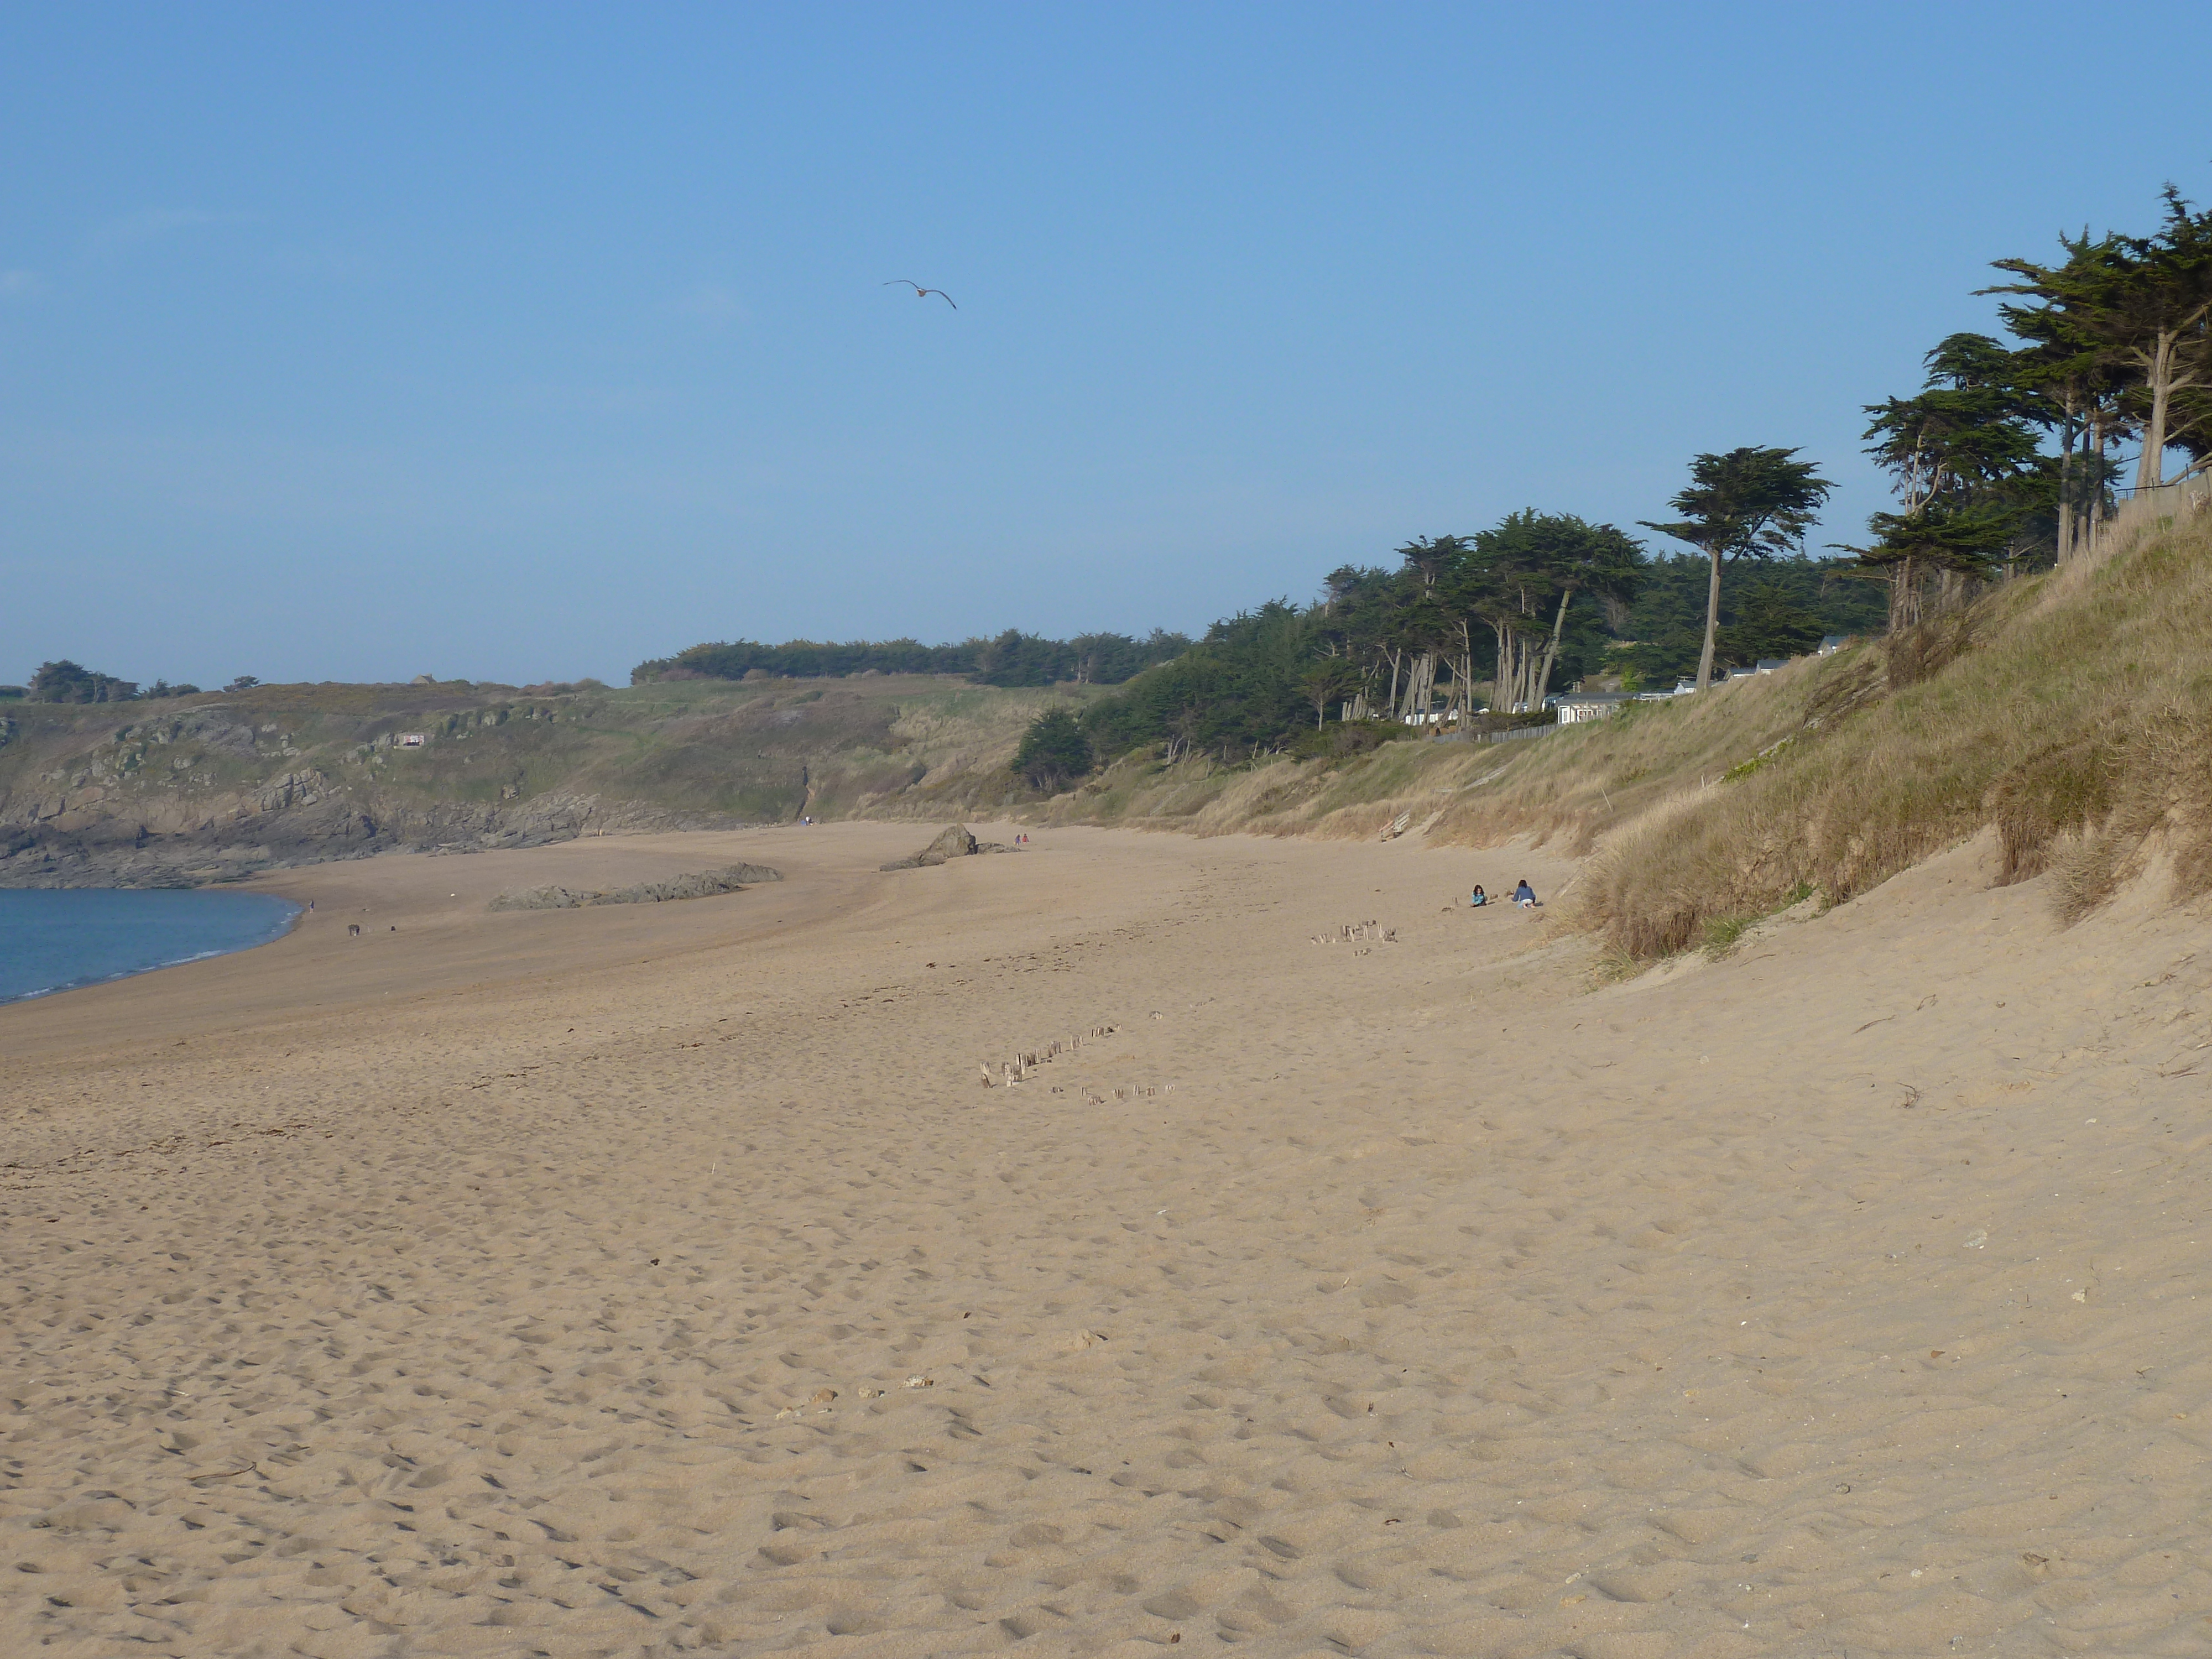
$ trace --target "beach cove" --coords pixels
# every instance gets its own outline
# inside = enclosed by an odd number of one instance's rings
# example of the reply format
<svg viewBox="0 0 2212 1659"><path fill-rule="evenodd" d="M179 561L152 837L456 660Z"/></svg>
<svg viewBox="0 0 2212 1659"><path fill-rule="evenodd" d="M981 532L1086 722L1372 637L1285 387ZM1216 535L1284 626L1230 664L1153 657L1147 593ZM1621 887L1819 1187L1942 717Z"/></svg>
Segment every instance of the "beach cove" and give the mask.
<svg viewBox="0 0 2212 1659"><path fill-rule="evenodd" d="M255 884L316 909L268 947L0 1010L0 1238L9 1286L0 1530L20 1577L0 1616L9 1650L198 1655L815 1654L1120 1653L1226 1641L1262 1654L1604 1655L2202 1650L2212 1589L2196 1547L2206 1474L2212 1149L2199 1121L2212 971L2201 915L2132 897L2061 933L2038 881L1993 890L1987 842L1961 847L1829 912L1765 923L1723 961L1693 956L1614 986L1549 911L1460 905L1472 884L1555 897L1576 868L1554 854L1059 829L1018 854L884 873L934 826L859 824L580 840L523 852L333 863ZM502 890L615 887L749 860L782 870L781 884L678 903L493 914ZM1063 1043L1011 1089L982 1075Z"/></svg>

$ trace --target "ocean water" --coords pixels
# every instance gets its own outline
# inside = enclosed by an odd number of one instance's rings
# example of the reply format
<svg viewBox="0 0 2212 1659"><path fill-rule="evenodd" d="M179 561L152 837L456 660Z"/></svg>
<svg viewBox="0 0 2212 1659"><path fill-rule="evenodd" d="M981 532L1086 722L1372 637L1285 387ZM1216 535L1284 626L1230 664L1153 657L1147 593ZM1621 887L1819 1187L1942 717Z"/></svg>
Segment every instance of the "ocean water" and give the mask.
<svg viewBox="0 0 2212 1659"><path fill-rule="evenodd" d="M0 1004L248 948L272 940L288 931L300 907L272 895L203 890L0 890Z"/></svg>

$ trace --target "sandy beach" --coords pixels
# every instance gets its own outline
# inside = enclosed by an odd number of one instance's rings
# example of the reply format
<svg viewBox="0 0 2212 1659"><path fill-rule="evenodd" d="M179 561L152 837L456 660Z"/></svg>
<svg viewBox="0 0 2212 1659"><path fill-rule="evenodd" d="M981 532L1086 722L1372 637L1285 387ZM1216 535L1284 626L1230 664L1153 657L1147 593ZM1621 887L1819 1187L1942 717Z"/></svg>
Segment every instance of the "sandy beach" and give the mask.
<svg viewBox="0 0 2212 1659"><path fill-rule="evenodd" d="M1545 911L1455 906L1474 882L1554 896L1575 872L1553 854L1058 830L1023 854L884 874L936 826L860 823L717 835L609 837L477 857L389 856L290 872L266 885L317 907L290 937L247 953L0 1009L0 1652L249 1656L1119 1654L1233 1644L1262 1655L2201 1655L2212 1651L2212 1579L2201 1549L2212 1419L2211 934L2150 880L2063 933L2039 882L1993 890L1978 842L1832 911L1765 923L1730 955L1594 987L1592 949ZM501 890L648 881L747 859L786 881L683 903L494 915ZM982 1069L1082 1036L1014 1087L982 1087Z"/></svg>

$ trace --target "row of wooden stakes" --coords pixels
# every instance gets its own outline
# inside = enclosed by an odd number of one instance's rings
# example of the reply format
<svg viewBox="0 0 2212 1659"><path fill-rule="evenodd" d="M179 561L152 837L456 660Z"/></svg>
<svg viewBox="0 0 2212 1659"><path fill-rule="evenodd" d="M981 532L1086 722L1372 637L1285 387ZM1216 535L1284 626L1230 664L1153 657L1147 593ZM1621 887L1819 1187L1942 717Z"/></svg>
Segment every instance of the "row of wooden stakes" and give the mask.
<svg viewBox="0 0 2212 1659"><path fill-rule="evenodd" d="M981 1087L1011 1086L1028 1080L1034 1071L1056 1056L1079 1049L1085 1042L1110 1036L1117 1032L1119 1027L1110 1024L1099 1027L1066 1041L1054 1040L1043 1050L1024 1052L1000 1063L996 1076L990 1064L979 1061Z"/></svg>
<svg viewBox="0 0 2212 1659"><path fill-rule="evenodd" d="M1314 936L1311 942L1326 944L1363 941L1397 942L1395 928L1382 929L1377 921L1370 920L1364 922L1342 925L1335 933Z"/></svg>
<svg viewBox="0 0 2212 1659"><path fill-rule="evenodd" d="M1115 1102L1162 1096L1171 1092L1175 1085L1171 1083L1161 1085L1137 1085L1111 1090L1110 1096L1091 1087L1082 1091L1085 1104L1103 1105L1110 1099Z"/></svg>

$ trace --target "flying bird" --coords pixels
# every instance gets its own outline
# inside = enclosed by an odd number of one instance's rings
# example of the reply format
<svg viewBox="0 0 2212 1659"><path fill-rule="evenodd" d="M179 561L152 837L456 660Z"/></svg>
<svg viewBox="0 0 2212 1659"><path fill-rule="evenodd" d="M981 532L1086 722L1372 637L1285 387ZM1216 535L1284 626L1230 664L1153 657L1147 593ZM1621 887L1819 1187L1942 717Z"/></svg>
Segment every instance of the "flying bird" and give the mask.
<svg viewBox="0 0 2212 1659"><path fill-rule="evenodd" d="M945 299L949 306L957 310L958 306L941 289L923 287L909 279L892 279L880 284L884 286L904 285L914 289L918 298L925 298L933 294Z"/></svg>

